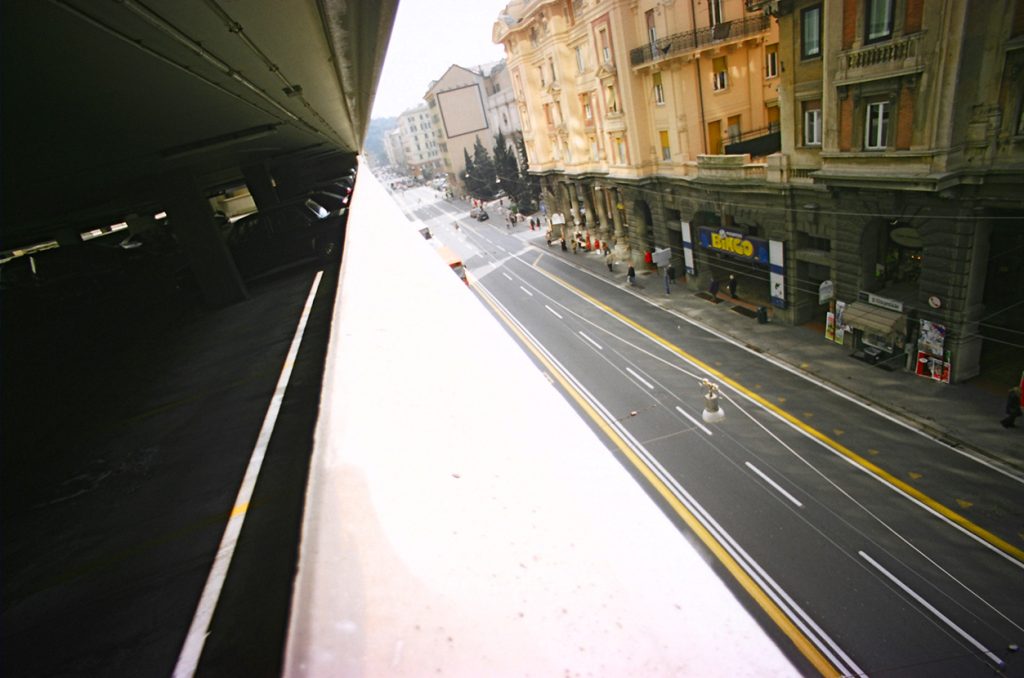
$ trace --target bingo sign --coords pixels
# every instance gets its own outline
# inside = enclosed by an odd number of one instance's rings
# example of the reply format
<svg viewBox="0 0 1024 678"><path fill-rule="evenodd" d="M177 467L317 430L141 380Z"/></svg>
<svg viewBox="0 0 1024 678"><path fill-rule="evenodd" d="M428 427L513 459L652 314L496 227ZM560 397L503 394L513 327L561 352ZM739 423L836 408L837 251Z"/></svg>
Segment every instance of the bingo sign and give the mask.
<svg viewBox="0 0 1024 678"><path fill-rule="evenodd" d="M770 265L768 241L759 238L749 237L742 234L721 229L714 229L706 227L699 227L699 241L703 248L766 266Z"/></svg>

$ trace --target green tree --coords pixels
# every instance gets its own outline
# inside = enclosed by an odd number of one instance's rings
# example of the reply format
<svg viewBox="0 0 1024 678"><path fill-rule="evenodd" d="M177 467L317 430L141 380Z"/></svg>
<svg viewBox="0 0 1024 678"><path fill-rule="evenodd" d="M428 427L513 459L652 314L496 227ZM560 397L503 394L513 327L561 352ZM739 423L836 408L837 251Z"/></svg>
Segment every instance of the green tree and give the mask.
<svg viewBox="0 0 1024 678"><path fill-rule="evenodd" d="M494 162L496 177L498 181L497 189L505 191L514 205L518 206L521 203L520 199L521 187L519 179L519 169L513 149L509 145L503 133L499 131L495 140L494 153Z"/></svg>
<svg viewBox="0 0 1024 678"><path fill-rule="evenodd" d="M529 174L529 165L525 145L521 135L515 135L515 141L518 157L518 180L519 191L518 201L520 211L529 214L535 211L539 208L540 189L539 178Z"/></svg>
<svg viewBox="0 0 1024 678"><path fill-rule="evenodd" d="M474 150L472 160L473 169L470 184L473 188L469 191L473 197L484 200L489 200L495 197L496 176L494 162L477 135L474 145Z"/></svg>
<svg viewBox="0 0 1024 678"><path fill-rule="evenodd" d="M461 178L467 193L473 197L478 197L480 192L479 178L475 169L474 164L468 153L468 151L464 150L464 161L465 169Z"/></svg>

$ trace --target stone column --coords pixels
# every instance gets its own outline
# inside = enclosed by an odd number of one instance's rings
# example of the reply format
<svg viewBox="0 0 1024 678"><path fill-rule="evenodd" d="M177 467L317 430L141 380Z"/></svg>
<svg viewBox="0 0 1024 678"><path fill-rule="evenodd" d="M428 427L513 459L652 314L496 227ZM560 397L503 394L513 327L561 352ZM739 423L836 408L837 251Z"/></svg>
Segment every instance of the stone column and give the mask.
<svg viewBox="0 0 1024 678"><path fill-rule="evenodd" d="M592 195L592 188L585 184L583 194L584 205L587 221L587 230L592 239L599 237L597 226L596 212Z"/></svg>
<svg viewBox="0 0 1024 678"><path fill-rule="evenodd" d="M577 184L574 182L568 182L566 186L569 196L571 218L567 218L567 225L570 220L574 231L579 229L580 225L579 211L579 207L577 195L578 191Z"/></svg>
<svg viewBox="0 0 1024 678"><path fill-rule="evenodd" d="M617 257L624 260L629 257L630 247L628 242L624 235L624 226L623 221L624 213L618 207L622 199L620 189L616 187L608 189L611 195L612 208L612 214L614 229L614 249Z"/></svg>
<svg viewBox="0 0 1024 678"><path fill-rule="evenodd" d="M601 239L606 241L611 237L609 222L607 214L605 192L609 189L599 186L593 186L594 196L593 201L596 207L596 212L598 223L599 232Z"/></svg>

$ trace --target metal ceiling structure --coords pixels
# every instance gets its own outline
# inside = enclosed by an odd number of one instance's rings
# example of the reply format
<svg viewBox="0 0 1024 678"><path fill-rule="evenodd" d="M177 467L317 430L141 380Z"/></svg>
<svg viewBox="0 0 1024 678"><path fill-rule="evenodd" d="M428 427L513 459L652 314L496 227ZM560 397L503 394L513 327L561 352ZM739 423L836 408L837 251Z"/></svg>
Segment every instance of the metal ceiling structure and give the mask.
<svg viewBox="0 0 1024 678"><path fill-rule="evenodd" d="M242 167L291 165L341 155L353 162L364 138L398 0L19 0L2 0L2 189L3 217L0 247L6 249L46 237L69 240L105 219L159 208L160 183L168 176L188 172L205 191L243 182Z"/></svg>

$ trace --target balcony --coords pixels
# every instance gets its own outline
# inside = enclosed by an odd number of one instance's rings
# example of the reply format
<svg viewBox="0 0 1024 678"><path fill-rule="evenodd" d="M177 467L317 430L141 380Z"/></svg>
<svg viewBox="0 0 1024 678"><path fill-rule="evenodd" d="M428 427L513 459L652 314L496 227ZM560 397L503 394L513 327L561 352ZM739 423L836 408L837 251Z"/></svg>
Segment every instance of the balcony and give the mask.
<svg viewBox="0 0 1024 678"><path fill-rule="evenodd" d="M888 42L870 45L862 48L839 53L838 66L835 80L837 85L850 84L870 80L892 77L921 71L924 67L920 55L920 44L921 34L915 34Z"/></svg>
<svg viewBox="0 0 1024 678"><path fill-rule="evenodd" d="M764 14L740 20L720 23L715 26L676 34L656 41L653 45L649 43L630 51L630 62L634 67L659 60L684 55L706 46L729 42L767 31L770 26L770 18Z"/></svg>

